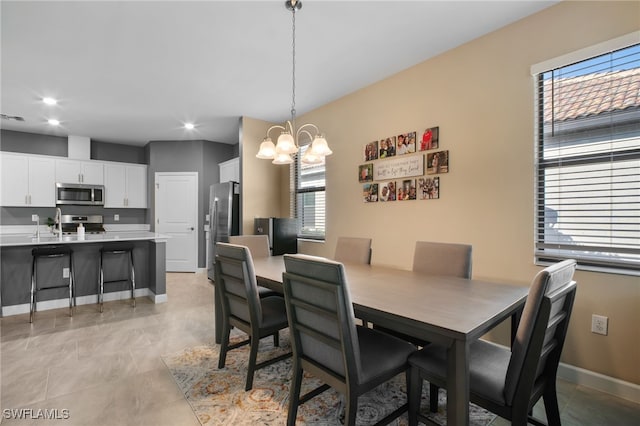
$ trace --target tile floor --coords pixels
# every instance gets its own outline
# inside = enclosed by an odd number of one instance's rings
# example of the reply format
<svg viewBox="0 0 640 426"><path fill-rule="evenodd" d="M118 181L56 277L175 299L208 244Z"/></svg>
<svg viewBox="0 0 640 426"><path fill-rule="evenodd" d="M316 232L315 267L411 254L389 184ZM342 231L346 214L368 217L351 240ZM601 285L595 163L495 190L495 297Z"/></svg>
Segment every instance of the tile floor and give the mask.
<svg viewBox="0 0 640 426"><path fill-rule="evenodd" d="M167 275L168 303L155 305L145 298L140 298L134 311L128 301L106 302L104 314L100 314L97 305L79 306L71 319L66 309L38 312L33 325L28 323L28 314L3 318L1 322L1 404L0 423L8 425L186 425L200 425L159 356L213 340L213 290L204 273L191 274L171 273ZM559 385L561 412L564 425L640 425L640 405L587 388L560 381ZM62 420L12 420L7 410L19 408L42 409L57 409L59 417L69 417ZM499 426L510 424L497 418L492 424Z"/></svg>

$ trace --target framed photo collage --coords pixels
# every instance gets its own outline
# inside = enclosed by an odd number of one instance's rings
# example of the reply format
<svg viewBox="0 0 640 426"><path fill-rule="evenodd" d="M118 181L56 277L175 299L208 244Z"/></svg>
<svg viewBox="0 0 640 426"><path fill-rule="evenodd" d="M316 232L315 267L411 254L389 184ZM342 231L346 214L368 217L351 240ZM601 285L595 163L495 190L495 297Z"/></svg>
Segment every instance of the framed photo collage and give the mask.
<svg viewBox="0 0 640 426"><path fill-rule="evenodd" d="M440 198L440 179L437 175L449 172L449 150L440 150L439 127L431 127L425 129L417 139L417 132L410 132L384 138L364 144L363 155L364 164L359 165L358 176L359 182L363 184L362 195L364 203L418 200L431 200Z"/></svg>

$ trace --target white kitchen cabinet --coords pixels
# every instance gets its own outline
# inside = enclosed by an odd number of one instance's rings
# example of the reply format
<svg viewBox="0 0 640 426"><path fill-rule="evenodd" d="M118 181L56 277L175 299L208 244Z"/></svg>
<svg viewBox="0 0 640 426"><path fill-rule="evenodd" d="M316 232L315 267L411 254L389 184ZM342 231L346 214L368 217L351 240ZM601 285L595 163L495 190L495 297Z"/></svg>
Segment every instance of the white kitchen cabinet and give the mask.
<svg viewBox="0 0 640 426"><path fill-rule="evenodd" d="M228 181L240 182L239 158L236 157L230 160L220 163L219 162L220 182L230 182Z"/></svg>
<svg viewBox="0 0 640 426"><path fill-rule="evenodd" d="M147 208L147 166L143 165L134 165L116 164L104 164L105 200L105 208Z"/></svg>
<svg viewBox="0 0 640 426"><path fill-rule="evenodd" d="M98 161L86 161L67 159L56 160L56 182L65 183L93 184L98 185L104 185L104 164Z"/></svg>
<svg viewBox="0 0 640 426"><path fill-rule="evenodd" d="M0 205L16 207L55 207L55 159L46 157L7 153L2 153L1 160Z"/></svg>

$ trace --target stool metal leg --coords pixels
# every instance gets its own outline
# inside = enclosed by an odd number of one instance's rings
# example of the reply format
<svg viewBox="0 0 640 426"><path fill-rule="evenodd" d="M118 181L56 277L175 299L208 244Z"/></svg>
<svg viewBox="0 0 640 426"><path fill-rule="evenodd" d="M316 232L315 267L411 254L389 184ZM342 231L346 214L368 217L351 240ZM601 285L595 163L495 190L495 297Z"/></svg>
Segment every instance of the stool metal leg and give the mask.
<svg viewBox="0 0 640 426"><path fill-rule="evenodd" d="M136 307L135 288L135 274L134 265L133 254L133 250L129 251L130 257L130 273L131 287L131 291L132 303L134 308Z"/></svg>
<svg viewBox="0 0 640 426"><path fill-rule="evenodd" d="M36 304L36 281L37 259L35 256L32 260L31 284L30 299L30 323L33 323L34 316Z"/></svg>
<svg viewBox="0 0 640 426"><path fill-rule="evenodd" d="M99 299L100 311L102 314L103 310L104 287L104 282L103 261L103 254L101 251L100 255L99 264Z"/></svg>
<svg viewBox="0 0 640 426"><path fill-rule="evenodd" d="M100 312L103 312L104 298L104 285L108 283L123 281L130 281L131 295L132 304L134 308L136 307L135 288L136 290L135 281L135 270L134 263L133 248L116 248L109 250L105 249L100 251L99 270L99 294L98 299L100 306ZM128 278L105 281L104 268L104 253L112 255L126 255L126 260L129 264L129 274Z"/></svg>
<svg viewBox="0 0 640 426"><path fill-rule="evenodd" d="M37 305L38 293L42 290L49 290L67 288L69 295L69 310L70 316L73 316L73 309L76 303L75 298L75 276L73 258L73 251L67 247L37 247L32 250L32 265L31 278L30 301L30 323L33 323L37 309ZM39 283L43 286L41 288L38 282L38 258L60 259L57 265L62 267L63 273L62 282L52 283L50 277L44 277L47 283ZM67 265L69 274L68 279L68 284L65 284L65 278L64 274L66 269L64 261L65 256L69 257ZM53 277L59 277L56 272ZM56 281L60 278L54 278Z"/></svg>
<svg viewBox="0 0 640 426"><path fill-rule="evenodd" d="M70 270L69 277L69 312L71 317L73 316L74 294L73 296L75 281L73 265L73 256L71 252L69 255L69 272Z"/></svg>

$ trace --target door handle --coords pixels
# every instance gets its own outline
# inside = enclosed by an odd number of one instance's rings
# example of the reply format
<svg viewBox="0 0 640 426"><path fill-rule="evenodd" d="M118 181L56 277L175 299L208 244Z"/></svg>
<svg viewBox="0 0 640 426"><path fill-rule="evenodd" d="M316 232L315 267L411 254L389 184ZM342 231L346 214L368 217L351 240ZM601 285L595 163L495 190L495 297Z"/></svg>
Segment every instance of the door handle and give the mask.
<svg viewBox="0 0 640 426"><path fill-rule="evenodd" d="M192 231L194 230L194 227L192 227L188 228Z"/></svg>

